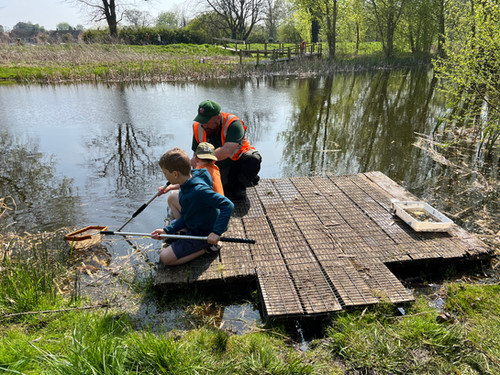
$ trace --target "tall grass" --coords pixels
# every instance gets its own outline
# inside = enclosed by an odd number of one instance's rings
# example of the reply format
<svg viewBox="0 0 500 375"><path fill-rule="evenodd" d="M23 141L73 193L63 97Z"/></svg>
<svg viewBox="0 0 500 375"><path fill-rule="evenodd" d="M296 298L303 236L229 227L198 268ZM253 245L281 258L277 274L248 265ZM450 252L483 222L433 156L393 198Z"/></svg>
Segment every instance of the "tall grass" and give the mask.
<svg viewBox="0 0 500 375"><path fill-rule="evenodd" d="M1 244L4 250L0 259L0 308L3 313L18 313L48 308L58 304L64 276L69 275L66 260L67 252L62 251L61 236L54 233L43 233L41 234L20 236L14 235L5 235L0 238ZM66 282L72 282L67 277Z"/></svg>
<svg viewBox="0 0 500 375"><path fill-rule="evenodd" d="M407 316L395 317L393 306L387 305L378 306L370 311L343 313L336 317L328 331L329 347L333 356L340 356L346 363L349 368L363 373L371 371L375 373L402 374L500 374L499 352L500 348L499 332L500 322L498 286L469 286L452 284L448 286L447 305L453 317L445 322L437 319L438 312L428 306L426 300L421 298L407 310ZM483 304L477 311L477 317L469 310L465 312L462 308L474 302L467 297L470 290L478 288ZM487 306L488 301L495 301ZM463 290L457 294L457 289Z"/></svg>
<svg viewBox="0 0 500 375"><path fill-rule="evenodd" d="M241 65L239 55L218 46L182 44L159 46L154 45L144 46L85 44L56 46L10 46L0 45L0 80L28 83L51 83L87 81L94 82L147 82L201 80L219 78L232 78L271 74L327 74L334 71L355 70L388 67L388 63L381 57L377 44L364 44L362 52L354 56L351 44L342 49L336 62L328 61L326 51L323 59L300 59L291 63L267 63L261 60L256 68L256 57L245 56ZM390 62L390 66L407 66L419 63L412 59L403 58Z"/></svg>
<svg viewBox="0 0 500 375"><path fill-rule="evenodd" d="M243 336L234 336L225 331L214 329L199 329L184 333L176 332L164 335L156 335L150 332L135 332L126 318L107 315L100 317L87 314L81 317L81 322L74 330L67 352L60 355L45 353L43 358L50 373L65 375L82 374L219 374L308 374L315 373L315 365L308 363L290 348L285 347L282 340L273 339L266 334L260 333Z"/></svg>

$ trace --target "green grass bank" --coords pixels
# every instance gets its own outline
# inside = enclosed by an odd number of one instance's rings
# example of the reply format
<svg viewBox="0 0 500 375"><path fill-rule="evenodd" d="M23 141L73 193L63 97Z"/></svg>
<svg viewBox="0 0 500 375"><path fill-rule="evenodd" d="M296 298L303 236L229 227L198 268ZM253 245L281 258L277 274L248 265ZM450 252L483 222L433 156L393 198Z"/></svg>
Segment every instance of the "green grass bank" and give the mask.
<svg viewBox="0 0 500 375"><path fill-rule="evenodd" d="M412 66L429 62L425 60L417 61L410 57L403 57L388 64L382 59L381 47L376 43L363 45L360 55L354 54L353 46L347 44L339 47L339 59L334 63L326 59L326 54L320 59L299 59L287 64L267 62L262 56L260 65L256 67L256 57L244 55L241 60L238 54L215 45L197 45L187 44L134 46L130 45L100 44L34 45L0 45L0 82L31 83L105 82L143 82L192 81L219 78L230 78L272 75L276 74L291 75L305 75L324 74L335 71L356 70L394 66ZM251 48L264 48L260 44Z"/></svg>
<svg viewBox="0 0 500 375"><path fill-rule="evenodd" d="M405 306L405 315L398 314L395 306L389 304L337 314L320 323L322 335L310 342L306 351L288 334L284 326L275 323L255 328L248 333L237 335L220 327L197 299L172 300L172 296L162 296L173 305L180 306L192 313L196 326L187 330L161 330L145 327L114 298L105 304L98 304L78 294L79 271L72 249L63 240L64 230L58 232L23 236L5 235L0 236L3 251L0 260L0 373L12 374L500 374L500 285L492 279L473 282L468 278L446 283L437 292L444 302L441 310L431 306L426 296L419 296L414 304ZM146 285L142 290L143 298L158 298L150 289L148 280L137 280L128 269L122 278L131 278L136 285ZM206 311L197 317L198 311Z"/></svg>

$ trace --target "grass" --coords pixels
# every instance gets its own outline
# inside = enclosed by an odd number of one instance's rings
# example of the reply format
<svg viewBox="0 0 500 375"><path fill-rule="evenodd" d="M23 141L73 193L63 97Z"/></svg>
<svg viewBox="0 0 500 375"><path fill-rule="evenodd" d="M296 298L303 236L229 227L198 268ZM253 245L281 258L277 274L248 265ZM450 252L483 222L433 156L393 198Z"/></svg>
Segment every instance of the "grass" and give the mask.
<svg viewBox="0 0 500 375"><path fill-rule="evenodd" d="M239 336L220 328L221 306L200 302L185 307L191 314L199 316L193 329L184 331L140 328L139 322L125 310L114 309L82 310L65 308L82 306L83 302L73 292L74 274L68 261L72 249L60 242L61 232L50 235L2 236L2 248L7 250L2 256L0 266L0 370L6 373L37 374L320 374L345 374L362 373L397 374L500 374L500 286L451 282L439 292L446 302L445 311L450 319L439 320L440 312L429 306L426 297L417 297L416 302L405 307L406 315L397 315L395 306L388 304L337 314L325 325L323 337L311 342L307 351L301 351L280 325L270 325ZM42 309L56 310L50 313L21 314Z"/></svg>
<svg viewBox="0 0 500 375"><path fill-rule="evenodd" d="M86 44L51 45L0 45L0 81L11 81L21 83L54 83L87 81L92 82L148 82L202 80L215 78L246 77L254 75L272 75L278 73L287 75L322 74L335 71L367 69L388 66L381 56L381 47L376 43L364 43L357 56L351 44L339 44L339 59L334 63L328 60L326 50L323 59L303 60L287 64L266 64L261 61L258 67L255 66L256 57L244 56L242 65L237 54L214 45L197 45L187 44L134 46L130 45ZM404 57L391 62L391 66L412 65L416 64L415 59ZM263 45L251 45L255 47L263 48Z"/></svg>

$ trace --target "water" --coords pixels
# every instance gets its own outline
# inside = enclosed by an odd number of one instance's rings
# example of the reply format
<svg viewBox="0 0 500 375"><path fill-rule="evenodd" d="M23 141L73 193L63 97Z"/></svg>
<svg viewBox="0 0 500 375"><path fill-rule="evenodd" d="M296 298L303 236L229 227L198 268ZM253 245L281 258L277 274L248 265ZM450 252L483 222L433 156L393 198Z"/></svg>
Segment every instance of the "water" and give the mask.
<svg viewBox="0 0 500 375"><path fill-rule="evenodd" d="M115 231L144 203L148 201L165 182L158 164L159 157L168 149L178 146L191 153L192 123L199 103L207 98L218 101L224 110L236 114L246 123L248 139L263 155L261 179L311 175L350 174L371 171L381 171L419 197L450 216L460 225L475 232L493 235L499 231L498 190L499 161L497 155L489 159L477 158L473 147L450 148L443 156L432 143L418 141L421 133L424 137L432 133L437 118L445 113L445 101L430 70L405 70L347 73L315 78L260 78L212 81L199 83L173 83L130 85L77 84L54 86L0 85L0 198L4 197L4 203L17 209L0 216L0 227L32 232L67 227L82 228L89 225L105 225ZM123 229L132 232L149 232L164 225L166 206L165 197L159 197ZM123 241L114 241L109 245L112 260L109 267L120 268L120 259L129 255L130 247ZM145 246L152 263L156 261L158 243L143 239L136 242Z"/></svg>

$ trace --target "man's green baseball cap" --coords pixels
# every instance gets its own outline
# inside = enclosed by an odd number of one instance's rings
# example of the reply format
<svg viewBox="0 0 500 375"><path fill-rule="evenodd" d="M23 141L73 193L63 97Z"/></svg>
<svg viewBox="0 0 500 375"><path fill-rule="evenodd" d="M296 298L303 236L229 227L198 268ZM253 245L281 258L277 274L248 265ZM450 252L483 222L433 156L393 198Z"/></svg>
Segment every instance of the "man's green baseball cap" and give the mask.
<svg viewBox="0 0 500 375"><path fill-rule="evenodd" d="M216 102L211 100L205 100L199 104L198 111L198 113L194 120L202 124L207 123L212 117L217 115L219 114L221 110L221 106Z"/></svg>

